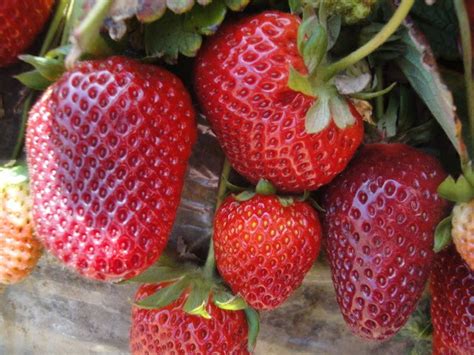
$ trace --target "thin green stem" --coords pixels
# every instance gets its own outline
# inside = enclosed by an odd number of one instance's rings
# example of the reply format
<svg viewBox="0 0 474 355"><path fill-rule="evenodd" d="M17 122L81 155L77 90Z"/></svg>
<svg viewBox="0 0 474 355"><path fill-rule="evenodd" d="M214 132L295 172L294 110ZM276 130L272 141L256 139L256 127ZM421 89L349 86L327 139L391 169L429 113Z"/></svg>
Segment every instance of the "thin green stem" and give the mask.
<svg viewBox="0 0 474 355"><path fill-rule="evenodd" d="M403 0L387 24L369 41L364 45L355 51L324 69L321 74L321 78L322 82L327 82L338 73L353 65L369 55L377 49L395 32L411 10L415 0Z"/></svg>
<svg viewBox="0 0 474 355"><path fill-rule="evenodd" d="M227 182L229 175L231 171L231 167L230 163L226 157L223 167L220 178L216 203L216 211L218 210L224 199L227 191ZM208 254L204 268L204 275L210 278L214 277L215 265L215 260L213 240L212 235L210 239L210 244Z"/></svg>
<svg viewBox="0 0 474 355"><path fill-rule="evenodd" d="M462 45L464 68L468 114L471 143L474 148L474 87L472 75L472 71L473 67L472 60L471 35L469 19L465 5L464 0L455 0L454 3L458 19Z"/></svg>
<svg viewBox="0 0 474 355"><path fill-rule="evenodd" d="M384 97L382 96L378 96L375 100L375 107L377 120L381 119L384 113ZM377 91L383 90L384 85L383 70L383 66L379 65L376 69L375 73L377 81L376 90Z"/></svg>
<svg viewBox="0 0 474 355"><path fill-rule="evenodd" d="M54 15L47 33L39 53L40 56L44 56L51 47L57 32L60 26L66 12L69 4L69 0L60 0L58 4Z"/></svg>
<svg viewBox="0 0 474 355"><path fill-rule="evenodd" d="M31 106L32 101L33 97L33 93L30 92L26 98L23 107L21 117L20 130L18 134L18 138L14 148L12 156L12 160L16 160L19 159L20 155L21 155L23 146L25 133L26 129L26 125L28 117L29 109Z"/></svg>

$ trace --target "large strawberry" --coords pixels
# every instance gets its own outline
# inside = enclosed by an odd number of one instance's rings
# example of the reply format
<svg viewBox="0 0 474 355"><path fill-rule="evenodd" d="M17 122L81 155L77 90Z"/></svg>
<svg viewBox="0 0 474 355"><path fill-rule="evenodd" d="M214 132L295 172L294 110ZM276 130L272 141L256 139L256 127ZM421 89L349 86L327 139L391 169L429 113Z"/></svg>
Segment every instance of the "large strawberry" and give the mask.
<svg viewBox="0 0 474 355"><path fill-rule="evenodd" d="M175 217L187 164L196 135L195 114L189 94L178 78L161 68L121 57L112 57L106 60L81 62L47 90L33 108L29 117L26 146L34 201L33 214L38 236L50 252L85 276L101 280L132 277L147 268L159 257L167 242Z"/></svg>
<svg viewBox="0 0 474 355"><path fill-rule="evenodd" d="M0 5L0 68L15 61L18 55L28 48L39 33L49 16L54 0L1 0Z"/></svg>
<svg viewBox="0 0 474 355"><path fill-rule="evenodd" d="M415 308L428 277L433 256L433 236L435 228L446 212L446 202L437 195L437 187L446 175L440 164L434 157L402 144L374 144L364 146L345 171L330 184L323 196L323 206L326 211L324 225L327 238L327 251L338 302L345 320L355 334L368 339L386 339L395 334L404 324Z"/></svg>
<svg viewBox="0 0 474 355"><path fill-rule="evenodd" d="M317 67L318 50L324 50L322 42L318 42L324 29L308 37L305 31L298 32L300 21L296 15L271 11L245 18L238 22L230 23L222 27L218 33L209 39L199 53L195 70L195 88L201 106L233 167L251 182L256 183L262 178L269 180L280 190L298 192L315 189L331 180L344 169L361 142L363 134L362 118L347 99L337 96L334 86L321 88L317 84L313 94L311 82L302 76L308 72L313 80ZM320 28L314 23L308 22L307 28ZM304 58L298 51L309 52ZM305 48L306 37L311 38Z"/></svg>
<svg viewBox="0 0 474 355"><path fill-rule="evenodd" d="M451 246L442 251L436 256L431 279L431 292L432 296L431 307L431 312L433 327L433 354L438 355L461 355L474 353L474 305L473 301L474 293L474 273L462 259L453 246Z"/></svg>
<svg viewBox="0 0 474 355"><path fill-rule="evenodd" d="M249 199L248 194L228 197L216 213L213 238L215 251L216 264L220 274L229 285L234 293L242 296L249 305L258 310L268 310L280 306L302 282L305 275L313 264L319 252L321 239L321 229L317 214L308 203L295 200L282 199L276 196L267 182L262 181L257 185L256 194Z"/></svg>
<svg viewBox="0 0 474 355"><path fill-rule="evenodd" d="M132 312L132 324L130 334L130 347L133 355L160 354L248 354L247 348L248 344L248 327L245 313L241 310L237 311L222 310L211 302L206 307L209 318L185 313L183 310L188 294L184 292L177 300L160 309L143 309L133 305ZM140 287L135 297L136 302L148 297L161 289L166 284L149 284Z"/></svg>
<svg viewBox="0 0 474 355"><path fill-rule="evenodd" d="M33 234L33 228L31 220L31 203L29 192L27 173L25 166L21 165L13 167L0 167L0 284L12 284L20 281L30 274L40 258L42 249L40 243Z"/></svg>

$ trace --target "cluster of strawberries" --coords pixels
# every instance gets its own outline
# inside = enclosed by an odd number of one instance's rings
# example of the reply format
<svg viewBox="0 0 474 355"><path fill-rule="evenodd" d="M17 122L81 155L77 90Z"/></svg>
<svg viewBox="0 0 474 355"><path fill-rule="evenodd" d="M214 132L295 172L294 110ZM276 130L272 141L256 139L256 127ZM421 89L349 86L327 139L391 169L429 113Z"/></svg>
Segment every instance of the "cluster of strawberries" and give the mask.
<svg viewBox="0 0 474 355"><path fill-rule="evenodd" d="M0 169L0 282L8 284L19 281L31 271L40 256L40 244L62 262L88 278L105 281L138 280L147 283L138 289L129 344L134 354L169 353L247 353L254 312L274 309L282 304L301 283L318 256L322 242L327 253L340 310L351 330L362 338L384 340L397 333L417 306L430 273L435 352L442 354L465 354L474 352L473 309L474 273L452 246L436 255L433 250L433 231L449 210L449 203L438 196L437 188L447 175L436 158L403 144L366 144L360 147L364 136L364 121L350 99L344 99L349 111L331 109L331 118L314 133L309 133L304 121L316 98L288 87L290 66L304 74L307 70L297 44L299 18L291 14L267 11L223 26L202 48L195 62L194 79L196 97L232 167L257 188L227 197L216 211L211 252L215 254L215 264L230 293L215 274L192 266L154 265L165 249L176 215L188 160L196 138L195 113L190 94L178 78L165 69L119 56L78 63L44 92L29 114L26 142L28 173L22 165ZM8 64L30 43L22 33L0 45L0 64ZM36 34L46 20L53 1L35 2L35 19L27 28ZM322 205L318 214L303 192L316 190ZM8 8L13 2L0 3L0 13L16 13ZM2 39L7 37L8 20L0 24Z"/></svg>

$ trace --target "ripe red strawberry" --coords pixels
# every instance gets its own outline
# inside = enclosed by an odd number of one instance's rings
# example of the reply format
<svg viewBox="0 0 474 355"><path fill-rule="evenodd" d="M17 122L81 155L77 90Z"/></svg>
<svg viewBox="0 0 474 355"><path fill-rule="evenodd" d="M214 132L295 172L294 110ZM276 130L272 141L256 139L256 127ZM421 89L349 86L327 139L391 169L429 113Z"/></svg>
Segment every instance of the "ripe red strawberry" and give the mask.
<svg viewBox="0 0 474 355"><path fill-rule="evenodd" d="M433 354L446 355L474 354L474 305L473 301L474 293L474 273L456 251L453 245L436 255L430 284L432 297L431 308L431 312L433 327L433 336L434 340L433 349Z"/></svg>
<svg viewBox="0 0 474 355"><path fill-rule="evenodd" d="M29 47L43 27L49 16L54 0L2 0L0 3L0 38L2 39L0 43L0 68L14 62L19 54Z"/></svg>
<svg viewBox="0 0 474 355"><path fill-rule="evenodd" d="M307 72L304 61L297 49L297 35L300 22L297 16L271 10L222 27L216 35L212 36L199 52L195 72L195 88L201 106L233 167L251 182L256 184L261 177L269 180L280 190L298 192L315 189L329 182L344 169L362 140L363 134L362 118L349 101L349 110L353 117L334 117L317 133L306 133L305 120L309 109L315 101L314 98L288 88L289 72L291 66L301 73ZM338 128L344 120L354 122L344 128Z"/></svg>
<svg viewBox="0 0 474 355"><path fill-rule="evenodd" d="M121 57L113 57L106 60L81 62L47 90L31 111L28 124L27 141L27 152L34 203L33 214L38 236L50 252L85 276L97 279L129 278L139 273L156 261L165 246L176 215L188 159L196 137L195 116L190 97L180 80L166 70Z"/></svg>
<svg viewBox="0 0 474 355"><path fill-rule="evenodd" d="M330 184L323 196L323 206L326 210L324 225L327 238L327 251L338 302L345 320L355 334L368 339L386 339L395 334L405 323L416 306L428 277L433 256L433 236L435 228L445 214L447 203L437 195L437 188L446 176L440 164L435 158L403 144L372 144L363 147L347 169Z"/></svg>
<svg viewBox="0 0 474 355"><path fill-rule="evenodd" d="M220 309L211 302L208 303L207 310L211 318L207 319L200 316L184 313L183 308L187 295L185 292L180 298L169 305L155 310L143 309L133 306L132 311L132 324L130 334L130 347L133 355L150 354L247 354L247 340L248 326L244 311L228 311ZM135 297L136 302L154 293L164 286L162 284L156 285L151 284L140 287Z"/></svg>
<svg viewBox="0 0 474 355"><path fill-rule="evenodd" d="M319 252L321 237L321 229L318 217L310 205L304 202L295 201L290 205L283 205L277 196L259 194L257 189L257 194L249 200L240 202L236 197L231 196L227 198L217 212L214 221L214 233L213 237L217 267L221 276L230 286L234 294L241 295L249 305L258 310L267 310L276 308L284 302L294 290L300 286L305 275L313 264Z"/></svg>

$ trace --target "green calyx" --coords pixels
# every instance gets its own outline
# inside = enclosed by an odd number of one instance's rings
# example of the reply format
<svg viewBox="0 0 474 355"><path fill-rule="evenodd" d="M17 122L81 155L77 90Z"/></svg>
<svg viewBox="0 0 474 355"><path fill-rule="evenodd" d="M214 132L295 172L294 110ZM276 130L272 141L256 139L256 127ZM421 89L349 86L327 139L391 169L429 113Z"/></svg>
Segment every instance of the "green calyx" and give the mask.
<svg viewBox="0 0 474 355"><path fill-rule="evenodd" d="M11 166L7 165L0 168L0 188L3 188L7 186L24 184L28 182L28 172L27 167L25 163L20 163L17 165Z"/></svg>
<svg viewBox="0 0 474 355"><path fill-rule="evenodd" d="M141 274L131 279L121 282L121 284L136 283L150 284L157 283L166 283L166 285L154 293L135 303L136 307L150 310L163 308L171 304L176 301L184 295L186 297L183 307L183 311L191 315L198 316L207 319L211 319L212 317L208 310L209 301L219 308L228 311L239 311L244 310L246 314L248 325L248 341L249 351L253 350L259 330L259 324L258 313L247 305L244 299L237 295L232 294L220 279L215 278L213 275L209 275L200 268L189 264L179 264L169 257L164 254L155 265L153 265Z"/></svg>
<svg viewBox="0 0 474 355"><path fill-rule="evenodd" d="M463 170L463 174L459 176L456 181L452 176L448 176L440 185L438 188L438 194L443 198L453 202L459 203L463 203L471 201L474 197L474 173L471 162L465 165Z"/></svg>

